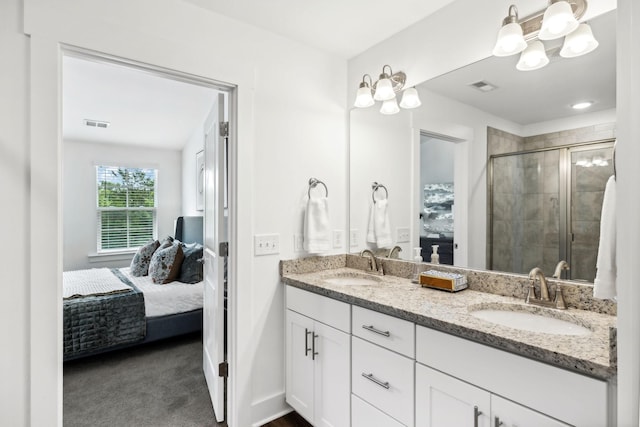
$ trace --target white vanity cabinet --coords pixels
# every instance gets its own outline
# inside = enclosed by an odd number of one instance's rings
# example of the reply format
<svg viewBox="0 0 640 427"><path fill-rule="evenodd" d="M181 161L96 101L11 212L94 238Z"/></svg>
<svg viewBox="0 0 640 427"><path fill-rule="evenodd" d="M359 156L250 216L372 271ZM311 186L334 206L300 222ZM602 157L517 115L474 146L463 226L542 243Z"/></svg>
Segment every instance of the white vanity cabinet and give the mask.
<svg viewBox="0 0 640 427"><path fill-rule="evenodd" d="M502 398L482 389L420 364L416 364L416 426L425 427L445 427L449 426L466 427L527 427L568 427L568 425L523 406Z"/></svg>
<svg viewBox="0 0 640 427"><path fill-rule="evenodd" d="M603 427L611 424L608 417L608 386L606 382L598 380L444 333L423 327L416 326L416 371L416 427L467 426L493 427L498 426L551 426L556 427L570 425L590 427Z"/></svg>
<svg viewBox="0 0 640 427"><path fill-rule="evenodd" d="M286 291L287 304L286 317L286 401L301 415L315 426L332 427L345 427L350 425L350 305L301 290L287 286Z"/></svg>

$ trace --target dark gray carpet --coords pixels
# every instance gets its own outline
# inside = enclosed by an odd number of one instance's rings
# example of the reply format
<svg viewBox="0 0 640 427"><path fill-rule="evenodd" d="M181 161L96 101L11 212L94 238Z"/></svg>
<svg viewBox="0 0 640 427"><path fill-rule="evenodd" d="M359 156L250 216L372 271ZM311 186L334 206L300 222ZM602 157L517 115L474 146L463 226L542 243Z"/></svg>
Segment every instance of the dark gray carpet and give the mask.
<svg viewBox="0 0 640 427"><path fill-rule="evenodd" d="M204 427L217 425L214 416L202 369L202 348L201 335L186 336L64 363L64 427L99 426L118 427Z"/></svg>

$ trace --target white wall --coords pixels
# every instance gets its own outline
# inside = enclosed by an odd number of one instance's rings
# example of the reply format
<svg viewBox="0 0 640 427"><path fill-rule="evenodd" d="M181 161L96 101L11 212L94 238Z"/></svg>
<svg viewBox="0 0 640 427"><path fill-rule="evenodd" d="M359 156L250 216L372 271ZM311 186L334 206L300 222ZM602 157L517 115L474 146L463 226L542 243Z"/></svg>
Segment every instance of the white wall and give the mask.
<svg viewBox="0 0 640 427"><path fill-rule="evenodd" d="M30 173L28 96L29 90L29 39L22 34L21 4L19 0L0 2L0 50L3 54L4 64L0 79L0 176L0 191L3 196L0 218L6 243L0 247L0 265L11 279L3 281L0 286L3 296L0 300L0 339L3 345L0 353L0 426L28 426L30 345L29 324L29 313L30 293L29 285L30 211Z"/></svg>
<svg viewBox="0 0 640 427"><path fill-rule="evenodd" d="M230 422L232 426L258 425L288 409L284 402L284 310L282 286L278 274L278 259L304 255L293 251L293 234L302 230L302 199L310 176L318 177L327 184L330 194L332 228L345 230L347 169L346 61L177 0L112 1L106 9L101 1L62 1L25 0L25 31L31 35L29 48L31 61L39 66L31 69L31 108L30 115L39 120L37 128L31 127L32 162L51 174L57 174L55 135L59 133L59 124L53 112L59 104L59 42L238 85L236 102L232 107L238 126L231 132L238 139L231 155L237 169L231 178L231 185L236 194L232 199L231 256L232 279L231 322L236 331L230 342L231 359ZM50 425L60 421L60 360L57 340L61 320L56 308L59 295L50 278L57 276L56 257L52 256L37 268L28 266L34 277L50 279L31 283L29 292L37 297L31 303L30 310L39 314L31 320L32 349L38 354L31 359L30 374L25 372L33 381L30 412L33 425ZM279 256L253 257L253 234L276 233L280 235L281 251ZM32 248L32 253L39 257L43 251L56 252L55 232L60 213L47 216L35 211L31 222L33 229L50 229L51 245ZM55 198L57 182L36 182ZM333 248L332 253L344 252L345 248ZM22 411L27 410L26 401L21 399ZM16 313L27 316L27 310Z"/></svg>
<svg viewBox="0 0 640 427"><path fill-rule="evenodd" d="M65 141L63 149L64 158L63 165L63 267L64 271L87 268L128 266L132 256L116 256L96 257L97 245L96 188L95 165L108 165L153 168L158 170L157 184L158 188L157 224L158 238L174 234L174 221L181 213L182 178L181 153L177 150L163 150L120 145L113 145L76 141Z"/></svg>

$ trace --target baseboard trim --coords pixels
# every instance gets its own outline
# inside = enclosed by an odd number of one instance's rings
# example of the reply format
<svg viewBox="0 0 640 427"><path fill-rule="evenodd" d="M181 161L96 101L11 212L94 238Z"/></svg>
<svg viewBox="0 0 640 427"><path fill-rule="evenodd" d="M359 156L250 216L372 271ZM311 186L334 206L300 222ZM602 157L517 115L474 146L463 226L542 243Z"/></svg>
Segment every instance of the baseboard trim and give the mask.
<svg viewBox="0 0 640 427"><path fill-rule="evenodd" d="M252 423L252 427L259 427L267 423L283 416L293 411L293 410L285 401L285 391L273 395L252 403L252 414L255 421Z"/></svg>

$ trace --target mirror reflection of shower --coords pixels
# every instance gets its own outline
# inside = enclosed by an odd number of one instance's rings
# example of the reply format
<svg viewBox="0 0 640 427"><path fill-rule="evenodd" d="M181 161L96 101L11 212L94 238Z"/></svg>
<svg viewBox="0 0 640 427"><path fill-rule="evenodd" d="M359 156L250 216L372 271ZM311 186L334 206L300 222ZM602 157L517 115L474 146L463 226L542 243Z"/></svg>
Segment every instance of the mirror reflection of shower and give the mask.
<svg viewBox="0 0 640 427"><path fill-rule="evenodd" d="M419 193L420 207L420 245L422 249L422 256L425 261L431 260L432 245L438 245L439 263L453 265L454 223L454 143L425 134L421 134L420 143L420 180Z"/></svg>
<svg viewBox="0 0 640 427"><path fill-rule="evenodd" d="M541 267L547 276L551 276L558 261L562 259L569 261L571 268L566 274L565 279L594 281L597 255L602 204L606 182L613 173L613 139L491 155L489 163L489 217L488 262L491 269L521 273L527 273L533 267Z"/></svg>

